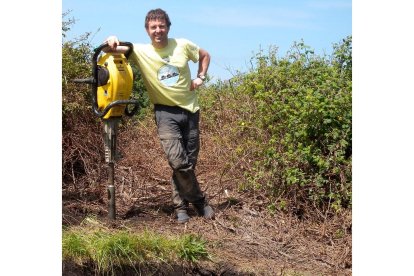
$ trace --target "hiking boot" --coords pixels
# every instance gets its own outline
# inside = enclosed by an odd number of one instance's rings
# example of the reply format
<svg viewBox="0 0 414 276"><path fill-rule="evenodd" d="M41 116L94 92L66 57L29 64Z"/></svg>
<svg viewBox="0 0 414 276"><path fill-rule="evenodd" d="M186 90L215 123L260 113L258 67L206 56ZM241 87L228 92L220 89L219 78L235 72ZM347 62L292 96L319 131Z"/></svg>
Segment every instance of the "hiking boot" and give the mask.
<svg viewBox="0 0 414 276"><path fill-rule="evenodd" d="M187 210L179 209L181 210L176 210L177 222L180 223L184 223L188 222L190 218L187 213Z"/></svg>
<svg viewBox="0 0 414 276"><path fill-rule="evenodd" d="M202 216L207 219L214 219L215 215L214 211L210 205L206 204L193 204L194 207L196 211L199 216Z"/></svg>

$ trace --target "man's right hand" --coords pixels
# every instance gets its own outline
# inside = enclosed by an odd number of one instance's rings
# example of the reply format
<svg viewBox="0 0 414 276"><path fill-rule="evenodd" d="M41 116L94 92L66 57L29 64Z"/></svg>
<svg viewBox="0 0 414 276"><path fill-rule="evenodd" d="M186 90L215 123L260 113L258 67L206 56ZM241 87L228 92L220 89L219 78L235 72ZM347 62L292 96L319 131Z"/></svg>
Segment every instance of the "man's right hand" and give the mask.
<svg viewBox="0 0 414 276"><path fill-rule="evenodd" d="M109 36L105 41L108 45L109 46L109 50L114 51L116 51L117 46L119 46L119 41L117 37L115 36Z"/></svg>
<svg viewBox="0 0 414 276"><path fill-rule="evenodd" d="M102 50L106 53L126 53L129 49L129 47L127 46L119 46L120 43L117 37L115 36L109 36L104 42L108 43L108 47L106 47Z"/></svg>

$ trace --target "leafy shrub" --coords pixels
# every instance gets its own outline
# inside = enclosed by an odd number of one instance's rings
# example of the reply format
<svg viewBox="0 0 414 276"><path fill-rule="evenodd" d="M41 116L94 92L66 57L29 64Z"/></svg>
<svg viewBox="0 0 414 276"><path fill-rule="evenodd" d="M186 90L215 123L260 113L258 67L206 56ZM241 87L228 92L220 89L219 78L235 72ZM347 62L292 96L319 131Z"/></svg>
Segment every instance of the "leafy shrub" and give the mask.
<svg viewBox="0 0 414 276"><path fill-rule="evenodd" d="M221 85L216 93L210 88L206 89L203 101L208 110L224 104L223 110L232 110L232 118L227 114L232 131L228 131L232 141L238 141L231 159L240 163L241 159L250 160L243 168L245 180L239 187L243 189L264 189L273 200L272 207L277 206L281 209L287 208L287 202L291 202L291 209L297 209L309 205L324 209L331 208L338 210L351 204L352 121L352 38L348 37L339 44L335 44L332 57L318 56L302 42L295 42L284 58L277 58L277 48L272 47L267 55L260 51L253 59L256 65L246 74L241 74L232 79L228 84ZM212 125L218 122L206 121ZM217 92L222 99L217 100Z"/></svg>

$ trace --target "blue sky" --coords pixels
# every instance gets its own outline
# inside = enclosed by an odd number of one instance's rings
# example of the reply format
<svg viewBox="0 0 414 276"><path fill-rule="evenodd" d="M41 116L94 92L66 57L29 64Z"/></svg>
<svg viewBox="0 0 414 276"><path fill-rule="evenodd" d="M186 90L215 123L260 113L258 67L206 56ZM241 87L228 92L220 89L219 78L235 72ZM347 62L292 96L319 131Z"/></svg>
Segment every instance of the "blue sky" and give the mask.
<svg viewBox="0 0 414 276"><path fill-rule="evenodd" d="M208 51L212 57L208 74L216 79L228 79L238 71L243 72L248 71L251 67L250 59L261 49L267 51L270 46L277 46L279 50L279 56L283 56L294 42L303 39L305 43L315 50L317 54L331 53L333 43L337 43L347 36L352 34L352 0L319 0L273 1L269 0L243 1L228 0L224 1L168 1L164 0L142 1L126 0L122 1L92 0L62 0L62 12L71 11L67 18L74 18L76 22L68 34L69 39L91 31L93 35L91 42L95 45L101 44L106 37L113 34L118 36L122 41L149 43L149 39L144 28L144 19L146 14L150 9L159 8L166 10L170 17L172 24L169 36L177 38L187 38ZM192 65L192 74L197 66Z"/></svg>

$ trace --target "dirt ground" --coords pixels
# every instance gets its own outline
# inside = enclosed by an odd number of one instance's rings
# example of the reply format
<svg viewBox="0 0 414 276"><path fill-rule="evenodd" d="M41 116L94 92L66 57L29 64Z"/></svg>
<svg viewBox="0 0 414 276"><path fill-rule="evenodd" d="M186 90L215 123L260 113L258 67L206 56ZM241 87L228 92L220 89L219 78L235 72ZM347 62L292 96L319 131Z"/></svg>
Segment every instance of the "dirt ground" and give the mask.
<svg viewBox="0 0 414 276"><path fill-rule="evenodd" d="M207 241L207 249L212 255L212 261L202 261L197 266L179 267L158 270L159 273L152 271L152 275L352 275L352 216L350 211L334 217L316 220L277 211L272 214L267 210L268 202L263 194L252 192L243 192L238 189L238 180L226 175L215 157L220 155L220 149L215 149L212 141L202 136L202 143L197 173L201 187L207 194L211 204L216 212L216 220L209 221L196 216L194 212L190 212L191 220L185 224L179 224L175 222L171 200L170 176L171 171L160 148L154 128L146 128L141 126L140 131L126 137L120 134L118 147L124 157L115 165L115 173L117 220L112 222L107 219L107 204L106 183L90 183L88 187L79 191L79 183L63 187L62 225L78 225L87 215L96 215L104 223L113 227L126 227L140 231L145 229L164 234L194 233L199 234ZM89 275L86 271L64 263L63 269L64 275ZM106 164L102 162L102 171L106 170Z"/></svg>

